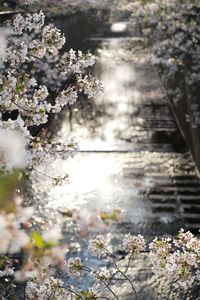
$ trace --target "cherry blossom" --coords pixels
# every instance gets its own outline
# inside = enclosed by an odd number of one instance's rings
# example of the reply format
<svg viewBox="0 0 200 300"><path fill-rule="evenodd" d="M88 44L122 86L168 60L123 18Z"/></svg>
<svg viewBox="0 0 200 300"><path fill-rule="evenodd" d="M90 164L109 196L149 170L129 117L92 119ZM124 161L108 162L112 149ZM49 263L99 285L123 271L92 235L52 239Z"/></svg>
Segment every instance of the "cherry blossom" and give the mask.
<svg viewBox="0 0 200 300"><path fill-rule="evenodd" d="M133 236L130 234L126 234L123 240L122 247L125 251L130 253L133 254L138 253L145 250L146 246L146 244L143 236L139 235L137 236Z"/></svg>
<svg viewBox="0 0 200 300"><path fill-rule="evenodd" d="M66 265L68 273L72 276L74 276L79 277L81 274L82 268L83 270L83 265L81 259L78 257L74 257L76 258L71 258L67 260Z"/></svg>
<svg viewBox="0 0 200 300"><path fill-rule="evenodd" d="M18 119L23 120L23 134L26 133L25 137L25 150L21 149L27 156L26 162L30 165L35 165L46 159L55 158L61 158L65 159L72 155L76 148L76 145L70 147L35 137L30 132L30 127L42 125L48 122L49 114L54 114L59 112L67 105L73 105L78 99L80 93L86 94L90 97L94 97L97 93L102 92L102 84L97 78L90 75L86 75L82 76L81 73L94 64L95 60L94 56L89 53L85 55L80 51L76 52L71 49L70 51L60 55L59 51L65 43L65 39L60 30L53 26L52 24L44 26L45 17L42 11L38 13L20 15L16 15L13 22L14 32L8 39L8 47L5 54L4 62L6 67L2 72L0 82L0 99L2 111L3 125L6 130L6 124L10 129L11 120L5 120L5 116L7 112L18 111ZM54 99L52 92L45 83L50 84L52 80L56 89L56 95L54 92ZM66 84L69 76L75 75L75 81L74 85ZM55 178L54 183L62 182L61 177L58 176L59 180ZM14 164L7 167L22 167ZM26 70L31 67L31 73ZM26 35L29 31L33 35ZM38 73L40 73L40 78L38 81ZM43 85L40 80L44 80ZM5 64L9 63L9 67ZM19 161L21 156L19 154Z"/></svg>
<svg viewBox="0 0 200 300"><path fill-rule="evenodd" d="M100 256L104 255L108 253L108 238L106 238L106 237L102 235L98 235L95 239L91 240L90 239L90 244L89 246L92 251L95 255Z"/></svg>

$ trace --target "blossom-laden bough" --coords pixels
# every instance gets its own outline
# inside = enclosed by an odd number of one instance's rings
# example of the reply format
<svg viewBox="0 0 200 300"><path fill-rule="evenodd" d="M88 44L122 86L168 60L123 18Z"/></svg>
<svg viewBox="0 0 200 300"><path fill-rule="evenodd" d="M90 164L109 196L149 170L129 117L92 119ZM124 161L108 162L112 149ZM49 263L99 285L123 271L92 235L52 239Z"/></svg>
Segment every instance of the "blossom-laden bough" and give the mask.
<svg viewBox="0 0 200 300"><path fill-rule="evenodd" d="M0 91L1 119L1 135L5 135L5 130L9 133L10 129L16 137L21 136L21 146L23 138L27 146L24 155L24 165L34 166L46 159L50 159L54 157L68 158L75 149L76 145L71 144L67 145L50 141L33 134L32 126L43 126L48 120L49 115L60 112L63 107L74 104L77 100L80 93L84 93L90 97L92 97L102 90L102 86L99 80L89 74L85 74L85 70L90 67L95 63L95 59L93 55L89 53L84 55L81 51L76 52L72 50L59 54L65 43L65 38L58 29L51 24L45 26L45 18L43 12L38 13L23 15L19 14L15 16L13 21L14 29L12 33L7 38L8 46L4 55L4 63L1 69ZM7 168L8 166L3 158L5 155L2 151L1 168ZM15 111L16 117L14 120L9 117Z"/></svg>
<svg viewBox="0 0 200 300"><path fill-rule="evenodd" d="M75 144L64 145L46 137L42 130L33 130L36 126L42 128L48 121L49 115L59 113L64 106L71 105L76 102L80 93L93 97L97 92L102 91L102 86L98 79L84 72L95 63L94 55L84 54L80 51L60 52L65 42L65 38L60 31L51 24L46 26L43 11L38 13L28 14L18 14L13 21L14 28L12 32L3 38L7 42L7 46L0 52L4 61L1 65L0 94L1 113L0 118L0 164L1 172L0 191L0 263L1 291L3 299L14 296L15 283L20 282L26 282L24 298L28 300L40 300L49 299L53 300L84 299L120 299L115 290L116 282L127 282L132 290L133 299L137 299L137 292L134 286L134 281L127 273L135 258L147 251L153 264L154 271L159 274L165 274L174 282L179 282L183 285L190 286L195 280L199 280L200 248L200 240L189 232L180 231L176 238L155 239L148 247L143 236L127 234L117 247L124 252L124 257L127 265L123 268L119 267L118 260L106 235L100 235L90 241L89 250L101 260L110 262L103 268L94 268L87 261L75 256L65 260L68 249L63 240L62 228L57 225L40 233L34 230L30 221L34 210L29 207L23 207L22 201L13 188L17 186L22 170L27 167L36 169L38 164L44 161L49 161L56 156L65 159L75 151ZM81 289L76 284L74 277L83 278L85 273L92 277L91 287ZM103 213L99 216L104 222L119 218L119 210L111 213ZM69 178L66 174L63 178L59 176L53 179L53 184L58 184ZM58 270L62 272L63 281Z"/></svg>
<svg viewBox="0 0 200 300"><path fill-rule="evenodd" d="M90 266L87 260L82 260L78 257L69 258L64 265L66 285L60 280L53 278L46 278L46 274L44 274L45 279L41 282L37 280L30 280L26 288L26 292L28 299L43 299L40 292L45 291L43 295L47 296L53 295L57 295L58 299L64 295L65 299L88 299L121 299L114 289L117 282L123 285L124 280L129 284L132 291L133 299L137 299L137 292L135 288L133 279L127 273L137 256L142 254L148 252L153 265L154 270L158 275L163 274L172 280L172 282L179 282L182 286L187 288L191 286L193 282L200 279L199 274L200 240L192 234L181 229L176 238L169 238L155 239L148 247L145 241L144 237L140 235L136 236L129 234L125 235L122 241L118 243L117 247L125 253L125 258L126 262L123 268L119 267L116 255L112 250L112 245L109 241L109 238L104 235L100 235L90 241L89 250L100 259L109 261L108 267L99 268ZM88 273L92 279L93 284L88 290L81 290L76 288L73 283L73 278L78 278L79 281L87 275ZM55 289L55 282L57 284ZM54 299L53 297L49 299Z"/></svg>
<svg viewBox="0 0 200 300"><path fill-rule="evenodd" d="M183 114L179 119L180 124L185 128L190 127L191 133L199 129L200 123L199 93L200 71L200 28L199 24L200 16L200 4L198 0L166 0L140 0L119 2L118 6L121 11L125 11L131 13L131 18L134 24L136 22L142 36L145 40L146 45L150 48L151 52L150 59L152 63L158 71L167 95L171 100L175 110Z"/></svg>

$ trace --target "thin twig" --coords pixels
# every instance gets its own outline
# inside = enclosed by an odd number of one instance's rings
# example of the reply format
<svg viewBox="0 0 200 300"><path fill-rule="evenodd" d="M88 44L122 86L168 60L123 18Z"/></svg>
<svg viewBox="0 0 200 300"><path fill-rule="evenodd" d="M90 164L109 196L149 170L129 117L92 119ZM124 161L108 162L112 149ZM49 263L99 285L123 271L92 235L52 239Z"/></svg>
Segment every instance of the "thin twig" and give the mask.
<svg viewBox="0 0 200 300"><path fill-rule="evenodd" d="M30 113L31 111L27 109L26 109L17 103L15 101L11 100L15 105L21 109L26 111Z"/></svg>
<svg viewBox="0 0 200 300"><path fill-rule="evenodd" d="M124 272L125 274L127 272L130 266L131 261L134 254L133 252L132 252L129 257L128 263L126 268Z"/></svg>
<svg viewBox="0 0 200 300"><path fill-rule="evenodd" d="M133 285L133 284L129 278L124 272L120 270L115 261L115 259L112 253L105 248L104 249L107 253L112 259L112 261L114 265L118 272L122 274L127 280L131 286L133 291L134 291L135 296L136 300L137 300L137 293Z"/></svg>
<svg viewBox="0 0 200 300"><path fill-rule="evenodd" d="M84 298L78 293L74 291L70 288L69 287L65 287L65 289L66 289L73 294L74 294L80 298L80 299L84 300Z"/></svg>
<svg viewBox="0 0 200 300"><path fill-rule="evenodd" d="M38 170L33 167L31 169L40 174L53 180L54 178L49 175L46 174Z"/></svg>
<svg viewBox="0 0 200 300"><path fill-rule="evenodd" d="M117 300L119 300L119 298L117 296L112 290L109 286L109 284L108 284L103 280L101 280L108 289ZM95 274L97 277L97 279L99 275L98 272L95 271L89 267L86 266L82 267L86 270L87 270Z"/></svg>

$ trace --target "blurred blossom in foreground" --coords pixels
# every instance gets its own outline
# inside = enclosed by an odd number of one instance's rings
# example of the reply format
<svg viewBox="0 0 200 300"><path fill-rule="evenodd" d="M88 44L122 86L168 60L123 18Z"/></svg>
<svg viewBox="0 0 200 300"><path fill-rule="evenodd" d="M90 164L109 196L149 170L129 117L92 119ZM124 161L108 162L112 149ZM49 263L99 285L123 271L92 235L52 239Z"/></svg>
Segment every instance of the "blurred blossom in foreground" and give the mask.
<svg viewBox="0 0 200 300"><path fill-rule="evenodd" d="M26 167L27 162L26 143L24 136L20 132L8 129L0 128L0 167L2 168L6 167L7 169L18 168L22 168Z"/></svg>

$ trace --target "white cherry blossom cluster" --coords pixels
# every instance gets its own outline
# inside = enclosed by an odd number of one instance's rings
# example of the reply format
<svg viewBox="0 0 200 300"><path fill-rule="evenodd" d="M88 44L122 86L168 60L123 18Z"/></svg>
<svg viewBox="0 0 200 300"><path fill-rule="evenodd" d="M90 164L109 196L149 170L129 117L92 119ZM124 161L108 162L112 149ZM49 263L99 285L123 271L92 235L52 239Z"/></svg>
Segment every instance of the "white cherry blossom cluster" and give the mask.
<svg viewBox="0 0 200 300"><path fill-rule="evenodd" d="M62 70L62 74L64 75L72 73L76 73L78 74L83 72L85 68L87 68L93 66L95 63L95 56L90 53L84 54L80 50L78 51L77 52L72 49L70 49L70 51L66 53L63 54L60 59L58 65L57 65L60 70Z"/></svg>
<svg viewBox="0 0 200 300"><path fill-rule="evenodd" d="M1 277L5 277L12 276L14 273L14 269L12 268L6 268L6 269L2 271L1 269L0 272L0 279Z"/></svg>
<svg viewBox="0 0 200 300"><path fill-rule="evenodd" d="M118 259L111 249L110 245L106 236L102 235L98 235L95 239L90 240L89 249L98 256L99 260L103 258L105 262L105 258L109 260L109 264L105 267L99 269L98 264L97 264L96 268L90 266L87 259L82 261L79 257L69 258L64 265L67 272L68 279L65 288L69 293L71 297L75 296L79 299L96 299L101 296L110 299L114 296L115 299L121 299L115 292L113 288L115 284L115 280L124 280L130 285L133 291L133 297L136 297L134 283L126 274L131 262L136 258L128 253L133 253L145 252L146 248L146 243L144 237L140 235L135 236L128 233L122 240L122 244L119 243L120 250L123 249L128 256L127 264L128 265L120 268L118 264ZM153 264L153 271L159 275L163 275L173 283L179 283L183 286L189 287L195 280L199 280L199 268L200 258L199 260L200 248L199 246L200 240L190 232L185 232L182 228L175 238L157 238L149 245L150 253L147 251ZM82 290L77 286L70 284L70 280L77 276L81 280L87 274L92 277L90 289ZM34 286L31 282L32 289L38 285L43 284L35 280ZM120 279L119 274L123 277Z"/></svg>
<svg viewBox="0 0 200 300"><path fill-rule="evenodd" d="M100 81L97 77L92 77L91 75L87 75L83 76L81 73L81 75L77 75L77 87L79 92L83 92L84 94L88 96L88 98L91 98L102 92L103 92L103 87Z"/></svg>
<svg viewBox="0 0 200 300"><path fill-rule="evenodd" d="M25 31L30 31L35 30L37 31L41 29L44 25L45 17L43 12L42 11L38 12L40 13L28 14L24 17L20 14L17 14L14 19L13 24L15 33L20 35Z"/></svg>
<svg viewBox="0 0 200 300"><path fill-rule="evenodd" d="M143 236L142 235L134 236L133 236L129 233L130 234L126 234L124 238L122 243L122 247L125 251L129 253L134 254L141 253L139 252L145 251L146 247L146 243Z"/></svg>
<svg viewBox="0 0 200 300"><path fill-rule="evenodd" d="M30 145L29 153L31 154L32 164L33 165L37 165L45 161L50 161L53 159L58 159L58 158L62 159L66 159L73 156L77 148L76 144L65 144L56 140L55 142L53 138L51 141L47 139L38 137L33 137L30 142L29 147Z"/></svg>
<svg viewBox="0 0 200 300"><path fill-rule="evenodd" d="M64 45L66 40L64 36L61 35L61 31L52 25L48 25L43 28L42 37L42 44L47 45L47 48L49 52L55 54L53 55L57 55L58 54L58 50L62 49L63 45Z"/></svg>
<svg viewBox="0 0 200 300"><path fill-rule="evenodd" d="M76 89L74 88L76 87L69 86L61 92L56 98L55 100L55 104L53 108L53 112L56 113L60 112L62 108L63 107L67 105L67 104L72 105L76 102L78 98L78 94Z"/></svg>
<svg viewBox="0 0 200 300"><path fill-rule="evenodd" d="M38 282L31 281L27 283L25 294L26 292L26 299L29 300L38 299L36 300L52 299L61 300L70 299L70 293L62 286L64 285L62 281L53 277L51 277L47 279L41 284L36 283Z"/></svg>
<svg viewBox="0 0 200 300"><path fill-rule="evenodd" d="M151 60L158 70L167 92L173 104L181 110L184 101L190 103L184 118L181 122L187 127L190 126L192 130L198 129L200 125L200 113L198 105L199 84L200 80L200 51L199 42L200 32L199 27L200 9L200 4L198 0L191 1L189 0L182 1L170 0L154 0L150 1L132 1L120 7L132 13L133 22L137 21L140 26L142 34L147 44L151 47L153 55L151 56ZM182 91L177 93L177 89Z"/></svg>
<svg viewBox="0 0 200 300"><path fill-rule="evenodd" d="M5 52L4 57L4 67L0 72L0 96L1 118L5 127L10 128L10 123L9 114L15 111L18 116L24 123L22 134L29 132L25 137L25 148L22 152L29 156L27 159L29 165L39 163L45 159L54 158L61 158L65 159L70 156L77 146L70 147L49 141L42 141L32 133L31 127L43 125L48 122L49 115L59 113L65 106L74 104L77 100L81 92L91 97L102 91L102 84L97 78L90 75L85 74L87 68L91 67L95 62L94 56L88 53L84 54L80 51L76 52L71 49L70 51L60 55L60 51L65 43L65 39L60 30L52 25L45 25L45 17L41 10L39 13L27 14L15 16L13 21L14 31L8 38L8 47ZM73 83L69 83L71 76ZM12 166L18 167L17 163ZM80 75L84 71L84 76ZM6 151L2 149L0 152ZM58 180L53 181L58 183Z"/></svg>
<svg viewBox="0 0 200 300"><path fill-rule="evenodd" d="M196 237L190 232L185 232L182 228L176 238L170 239L171 238L155 239L150 245L150 257L152 261L154 270L156 273L165 275L174 282L178 281L180 283L185 286L191 286L195 280L199 280L200 258L200 240Z"/></svg>
<svg viewBox="0 0 200 300"><path fill-rule="evenodd" d="M72 50L67 54L61 56L59 52L65 43L65 39L60 30L51 25L45 25L44 13L40 11L39 13L18 15L13 20L14 31L7 36L7 46L1 54L3 61L0 71L0 171L0 176L5 180L3 176L19 176L15 169L23 169L27 167L34 169L41 162L58 158L66 159L74 154L77 147L74 143L62 144L59 140L59 135L54 138L49 139L42 130L35 134L33 127L45 124L48 120L49 114L58 113L64 106L74 104L83 90L79 91L76 75L82 72L86 73L86 69L94 64L95 58L89 53L85 55L80 51L76 53ZM16 281L24 281L40 277L41 282L37 287L30 283L29 289L27 286L27 299L43 299L47 297L54 299L67 299L68 291L62 288L56 279L49 277L49 266L63 266L66 252L66 246L58 244L62 236L59 228L47 229L42 233L34 232L29 221L33 212L32 208L24 208L21 203L15 203L13 196L14 191L8 191L10 199L0 199L0 261L1 265L5 255L13 255L26 251L26 259L18 270L6 265L0 269L0 277L14 277ZM56 185L68 181L68 174L64 176L59 176L52 178L52 183ZM96 78L94 78L95 95L97 91L96 84ZM73 83L67 84L73 76ZM41 279L45 268L45 278ZM93 80L90 75L90 85ZM37 264L40 259L41 266ZM29 233L24 229L30 229ZM63 62L60 66L58 61Z"/></svg>
<svg viewBox="0 0 200 300"><path fill-rule="evenodd" d="M91 240L90 239L90 244L89 246L92 252L99 257L104 256L107 254L108 254L108 243L109 239L105 236L101 235L98 235L95 239Z"/></svg>
<svg viewBox="0 0 200 300"><path fill-rule="evenodd" d="M65 265L68 273L71 277L72 276L80 277L82 269L83 269L83 264L80 258L78 257L74 257L76 258L70 258L67 260Z"/></svg>
<svg viewBox="0 0 200 300"><path fill-rule="evenodd" d="M117 270L110 270L105 267L104 266L101 270L94 273L95 277L97 281L97 284L109 283L110 280L112 280L112 274Z"/></svg>
<svg viewBox="0 0 200 300"><path fill-rule="evenodd" d="M166 260L169 255L172 251L171 238L163 238L160 240L157 238L156 237L150 245L150 250L151 250L150 254L150 258L152 259L154 271L157 272L158 272L162 271L166 264Z"/></svg>
<svg viewBox="0 0 200 300"><path fill-rule="evenodd" d="M38 236L36 236L36 247L41 247L42 240L47 245L54 245L50 253L48 250L46 255L43 251L44 257L40 257L40 264L35 264L33 259L34 253L32 249L32 257L21 270L16 271L8 264L0 274L1 277L9 277L15 276L15 280L28 280L26 288L26 295L27 299L56 299L74 299L75 296L81 299L96 299L100 296L107 297L113 296L117 297L113 289L116 277L121 280L118 275L122 275L122 280L126 280L131 286L135 296L134 282L128 277L126 273L130 266L130 262L134 260L134 255L129 256L128 264L121 269L118 265L118 260L115 254L111 250L107 237L100 235L90 241L89 248L101 259L105 259L105 255L110 262L108 266L100 269L89 266L87 260L83 261L78 257L70 258L64 263L64 255L66 248L63 252L61 247L56 245L63 236L58 226L44 233L40 236L38 245ZM185 232L182 228L176 238L164 238L160 239L156 238L149 246L150 250L150 258L153 264L153 270L156 274L165 276L173 282L179 283L184 286L190 286L195 280L199 280L200 247L200 240L190 232ZM122 243L123 247L119 244L120 249L123 249L127 254L134 253L144 252L146 245L144 237L140 235L136 236L128 234L123 238ZM88 289L82 290L77 286L70 283L70 278L79 277L81 280L85 273L93 277L93 285ZM64 286L55 273L49 272L49 267L54 265L61 267L61 270L66 270L67 282ZM36 263L38 258L38 252L36 252ZM12 252L17 251L16 247ZM109 265L113 263L113 268Z"/></svg>

